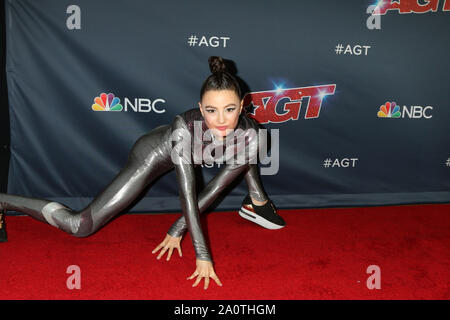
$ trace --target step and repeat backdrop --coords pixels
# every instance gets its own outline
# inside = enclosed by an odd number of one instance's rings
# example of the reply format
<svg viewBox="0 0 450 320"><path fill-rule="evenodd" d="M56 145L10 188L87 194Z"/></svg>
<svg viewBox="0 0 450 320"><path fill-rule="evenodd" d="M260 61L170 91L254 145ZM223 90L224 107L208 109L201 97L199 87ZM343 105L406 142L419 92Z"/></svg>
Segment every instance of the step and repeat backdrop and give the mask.
<svg viewBox="0 0 450 320"><path fill-rule="evenodd" d="M200 87L209 74L208 57L214 55L227 59L235 68L242 87L245 106L250 114L272 133L272 151L260 166L263 186L278 208L330 207L450 202L450 40L450 0L344 1L325 0L313 1L155 1L133 0L121 1L99 0L6 0L5 4L7 39L7 80L11 129L11 155L7 193L54 200L76 209L82 209L109 183L125 164L131 147L138 138L159 125L171 123L175 115L198 106ZM159 212L180 211L180 206L175 174L172 170L144 191L130 212ZM248 190L243 178L229 190L216 209L237 209ZM205 184L221 169L219 164L200 169L199 179Z"/></svg>

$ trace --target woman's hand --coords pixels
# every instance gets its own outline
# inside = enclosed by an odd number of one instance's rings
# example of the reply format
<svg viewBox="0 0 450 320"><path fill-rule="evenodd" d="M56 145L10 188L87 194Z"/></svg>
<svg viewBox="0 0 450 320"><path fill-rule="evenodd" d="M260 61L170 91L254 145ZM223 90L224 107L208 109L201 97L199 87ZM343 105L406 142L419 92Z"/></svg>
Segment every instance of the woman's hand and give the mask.
<svg viewBox="0 0 450 320"><path fill-rule="evenodd" d="M217 275L215 273L212 263L208 261L197 259L196 262L196 269L194 273L189 277L186 279L189 280L197 276L197 278L193 285L193 287L197 286L200 281L204 276L205 280L204 289L207 289L209 285L209 278L210 278L214 279L217 284L217 285L222 286L222 284L219 279Z"/></svg>
<svg viewBox="0 0 450 320"><path fill-rule="evenodd" d="M179 256L182 257L181 247L180 244L182 237L173 237L168 234L167 234L165 238L152 252L152 254L156 253L158 250L162 248L162 249L158 256L157 257L158 260L162 257L167 250L169 250L169 252L166 260L169 261L172 254L174 248L178 249Z"/></svg>

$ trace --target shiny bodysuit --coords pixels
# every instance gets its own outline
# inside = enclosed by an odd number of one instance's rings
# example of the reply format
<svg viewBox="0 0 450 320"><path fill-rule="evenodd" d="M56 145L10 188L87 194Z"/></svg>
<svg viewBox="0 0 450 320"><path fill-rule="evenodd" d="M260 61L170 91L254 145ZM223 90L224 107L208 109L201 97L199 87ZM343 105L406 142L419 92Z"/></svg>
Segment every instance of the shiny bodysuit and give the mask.
<svg viewBox="0 0 450 320"><path fill-rule="evenodd" d="M187 229L190 233L197 259L212 261L201 227L199 214L207 209L224 189L243 172L247 183L250 196L260 202L268 199L260 181L257 165L254 160L256 150L260 149L261 143L256 136L249 134L253 128L258 133L258 123L241 113L234 135L234 142L238 141L242 143L223 146L223 141L214 138L208 129L199 109L194 108L176 116L172 124L160 126L139 138L132 147L125 166L103 191L98 194L90 204L80 211L75 211L57 202L9 194L0 194L0 209L18 211L54 226L77 237L86 237L95 232L132 203L151 182L171 169L175 169L183 215L170 227L168 234L175 237L181 237ZM213 149L219 145L224 155L246 154L244 161L227 162L218 173L197 196L194 166L205 163L203 157L198 161L193 158L204 152L205 148ZM212 151L213 161L217 161Z"/></svg>

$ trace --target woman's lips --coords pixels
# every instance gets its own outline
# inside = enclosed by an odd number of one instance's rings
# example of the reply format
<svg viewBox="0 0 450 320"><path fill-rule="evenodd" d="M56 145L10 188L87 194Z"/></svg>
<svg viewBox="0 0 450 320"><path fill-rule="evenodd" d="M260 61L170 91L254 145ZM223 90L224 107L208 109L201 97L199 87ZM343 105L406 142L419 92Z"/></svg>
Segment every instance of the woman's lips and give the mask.
<svg viewBox="0 0 450 320"><path fill-rule="evenodd" d="M217 129L221 131L225 131L227 128L227 126L222 126L220 127L216 127Z"/></svg>

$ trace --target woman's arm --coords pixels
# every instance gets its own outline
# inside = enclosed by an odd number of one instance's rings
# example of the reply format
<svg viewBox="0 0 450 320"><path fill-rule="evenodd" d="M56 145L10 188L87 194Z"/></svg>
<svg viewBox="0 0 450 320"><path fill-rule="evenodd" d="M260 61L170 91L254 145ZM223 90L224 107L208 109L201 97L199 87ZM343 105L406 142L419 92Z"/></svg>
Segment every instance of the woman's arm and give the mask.
<svg viewBox="0 0 450 320"><path fill-rule="evenodd" d="M211 277L220 287L222 285L214 270L212 261L201 227L199 216L199 211L196 194L195 175L192 160L192 155L190 151L191 144L190 140L191 136L186 124L182 117L178 116L174 119L172 134L172 159L175 168L182 210L184 216L189 230L196 255L196 268L194 272L187 280L192 279L196 277L193 287L197 286L202 279L205 278L204 290L208 288Z"/></svg>
<svg viewBox="0 0 450 320"><path fill-rule="evenodd" d="M212 261L201 227L199 216L199 211L196 194L196 184L191 152L190 151L191 146L190 133L185 122L182 117L177 115L173 123L172 133L172 151L171 156L174 163L177 181L179 189L179 193L183 215L186 221L188 230L190 232L197 259L213 262Z"/></svg>
<svg viewBox="0 0 450 320"><path fill-rule="evenodd" d="M259 175L257 164L251 164L249 165L244 165L237 167L225 166L216 177L214 177L200 193L198 198L199 212L202 213L206 210L211 203L213 203L222 190L243 171L247 170L244 178L247 184L250 196L259 201L266 201L268 198L263 188ZM182 237L188 228L184 216L182 216L174 222L167 233L173 237Z"/></svg>

